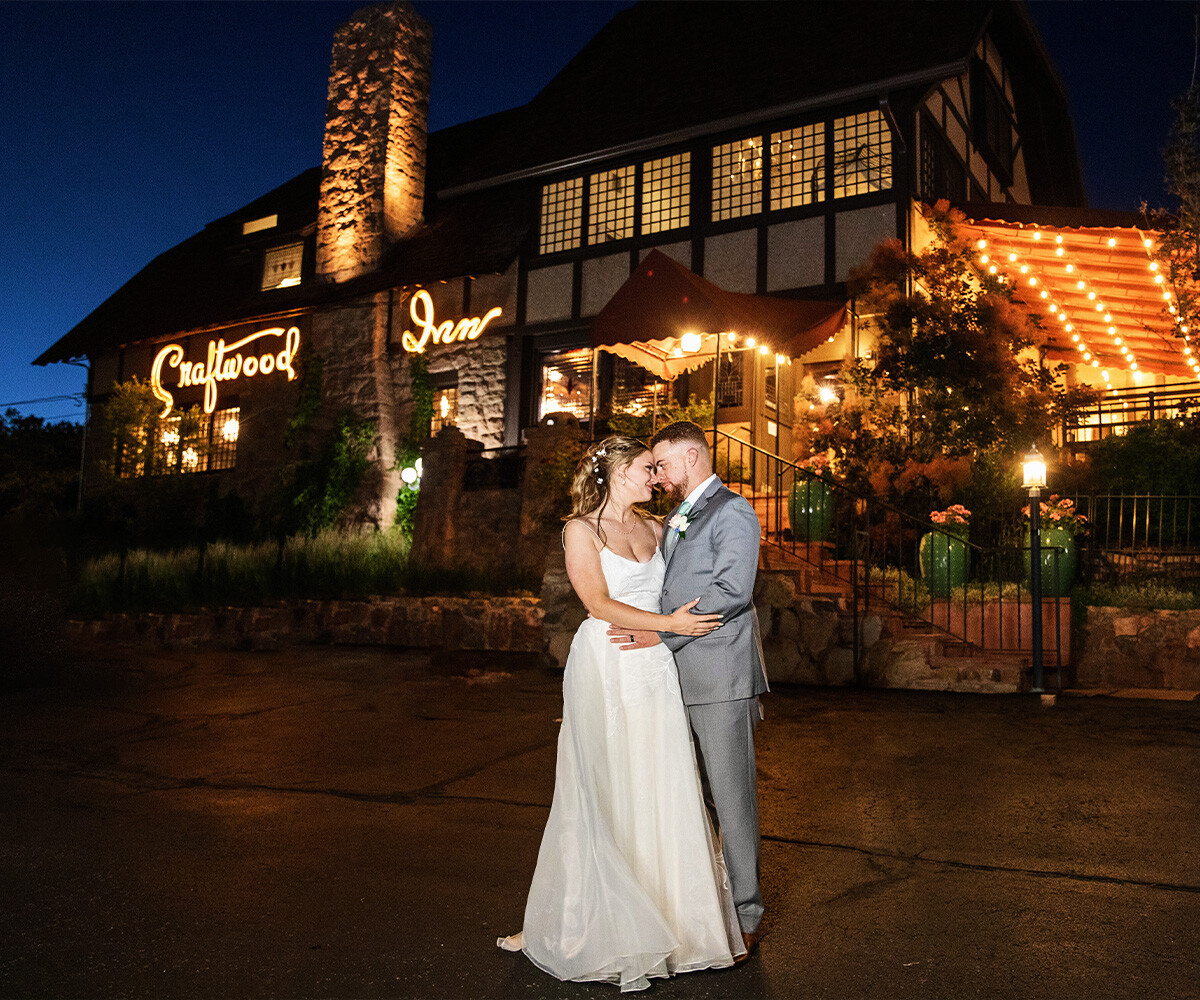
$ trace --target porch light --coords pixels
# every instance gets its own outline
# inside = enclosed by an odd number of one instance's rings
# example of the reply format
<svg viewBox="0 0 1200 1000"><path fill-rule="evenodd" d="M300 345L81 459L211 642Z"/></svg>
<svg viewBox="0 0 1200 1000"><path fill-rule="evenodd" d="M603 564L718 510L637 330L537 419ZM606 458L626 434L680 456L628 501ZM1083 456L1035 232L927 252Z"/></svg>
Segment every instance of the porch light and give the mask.
<svg viewBox="0 0 1200 1000"><path fill-rule="evenodd" d="M764 344L759 346L759 353L764 356L768 355L770 352L768 345Z"/></svg>
<svg viewBox="0 0 1200 1000"><path fill-rule="evenodd" d="M697 353L701 348L701 334L694 332L687 332L682 335L680 339L680 345L683 351L689 353Z"/></svg>
<svg viewBox="0 0 1200 1000"><path fill-rule="evenodd" d="M1046 485L1046 467L1044 459L1034 444L1023 460L1023 487L1028 490L1030 529L1030 564L1033 686L1033 692L1039 694L1043 691L1042 610L1041 583L1042 560L1040 548L1040 492Z"/></svg>
<svg viewBox="0 0 1200 1000"><path fill-rule="evenodd" d="M1034 445L1029 453L1025 455L1022 466L1023 470L1023 487L1030 490L1035 489L1040 490L1046 486L1046 465L1043 457Z"/></svg>

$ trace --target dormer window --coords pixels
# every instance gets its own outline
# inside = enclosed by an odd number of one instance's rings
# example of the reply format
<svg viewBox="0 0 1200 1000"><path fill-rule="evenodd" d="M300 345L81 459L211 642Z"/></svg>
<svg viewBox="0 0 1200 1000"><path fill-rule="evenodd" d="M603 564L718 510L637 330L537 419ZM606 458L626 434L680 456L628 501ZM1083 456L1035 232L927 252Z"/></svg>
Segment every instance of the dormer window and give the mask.
<svg viewBox="0 0 1200 1000"><path fill-rule="evenodd" d="M261 290L269 290L293 286L301 283L301 275L303 252L303 242L268 250L265 254Z"/></svg>
<svg viewBox="0 0 1200 1000"><path fill-rule="evenodd" d="M278 221L278 217L275 213L268 216L257 219L244 222L242 226L242 235L247 235L277 227Z"/></svg>

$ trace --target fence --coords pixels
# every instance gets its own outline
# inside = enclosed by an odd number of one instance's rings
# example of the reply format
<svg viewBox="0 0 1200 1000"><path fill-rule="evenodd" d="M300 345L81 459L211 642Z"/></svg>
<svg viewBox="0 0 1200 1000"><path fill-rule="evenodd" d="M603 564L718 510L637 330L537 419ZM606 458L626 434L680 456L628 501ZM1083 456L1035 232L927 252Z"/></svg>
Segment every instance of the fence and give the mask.
<svg viewBox="0 0 1200 1000"><path fill-rule="evenodd" d="M962 643L997 652L1033 652L1036 616L1027 576L1032 553L1018 545L979 545L945 527L910 515L875 498L862 495L720 431L715 437L715 466L722 478L751 502L764 528L764 545L782 551L845 586L854 623L854 653L856 668L861 660L861 619L873 606L886 605ZM1067 567L1067 551L1051 544L1042 551L1043 598L1041 612L1042 642L1047 664L1057 669L1060 683L1070 625L1069 604L1059 583Z"/></svg>
<svg viewBox="0 0 1200 1000"><path fill-rule="evenodd" d="M1181 418L1200 411L1200 381L1152 389L1124 389L1110 390L1093 405L1078 411L1063 425L1064 444L1069 447L1075 445L1086 445L1110 435L1123 433L1129 425L1146 420Z"/></svg>
<svg viewBox="0 0 1200 1000"><path fill-rule="evenodd" d="M1194 581L1200 578L1200 496L1186 495L1126 494L1085 495L1073 496L1078 511L1089 519L1089 532L1084 538L1082 554L1086 578L1090 580L1149 577L1163 577Z"/></svg>

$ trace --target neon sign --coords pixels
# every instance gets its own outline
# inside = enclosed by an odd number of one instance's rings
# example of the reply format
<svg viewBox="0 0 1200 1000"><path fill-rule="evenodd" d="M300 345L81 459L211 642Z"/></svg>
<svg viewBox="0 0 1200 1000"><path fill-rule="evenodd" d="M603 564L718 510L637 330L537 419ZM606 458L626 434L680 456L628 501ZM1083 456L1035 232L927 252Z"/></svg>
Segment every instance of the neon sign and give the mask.
<svg viewBox="0 0 1200 1000"><path fill-rule="evenodd" d="M298 327L278 327L257 331L229 345L222 339L209 341L206 361L185 362L183 346L171 343L159 351L152 365L150 383L153 393L165 406L160 416L167 417L174 405L174 396L162 385L163 366L179 369L178 388L204 385L204 411L211 414L216 408L218 382L286 371L288 382L297 378L294 362L299 349L301 336ZM267 337L283 337L283 348L277 352L254 355L244 355L235 353L251 343Z"/></svg>
<svg viewBox="0 0 1200 1000"><path fill-rule="evenodd" d="M421 289L414 293L410 301L410 315L414 324L420 332L416 335L410 329L403 332L401 341L405 350L414 353L423 353L426 345L431 339L434 344L448 344L453 342L474 341L481 335L485 327L494 319L502 315L502 309L498 307L492 308L482 317L465 318L458 321L447 320L440 324L435 323L433 301L428 291Z"/></svg>

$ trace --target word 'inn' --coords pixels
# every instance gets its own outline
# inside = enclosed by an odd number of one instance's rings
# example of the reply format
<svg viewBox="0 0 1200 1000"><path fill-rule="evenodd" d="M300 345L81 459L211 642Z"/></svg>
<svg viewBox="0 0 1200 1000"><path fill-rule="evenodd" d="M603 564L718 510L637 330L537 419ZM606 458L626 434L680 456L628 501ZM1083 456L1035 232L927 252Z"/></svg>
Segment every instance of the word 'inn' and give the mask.
<svg viewBox="0 0 1200 1000"><path fill-rule="evenodd" d="M410 301L410 315L414 324L420 331L419 336L409 329L403 332L401 341L405 350L414 353L423 353L426 345L431 339L435 345L477 340L490 321L502 315L502 308L494 307L482 317L465 318L458 321L448 320L439 325L435 323L433 301L428 291L421 289L414 293Z"/></svg>

